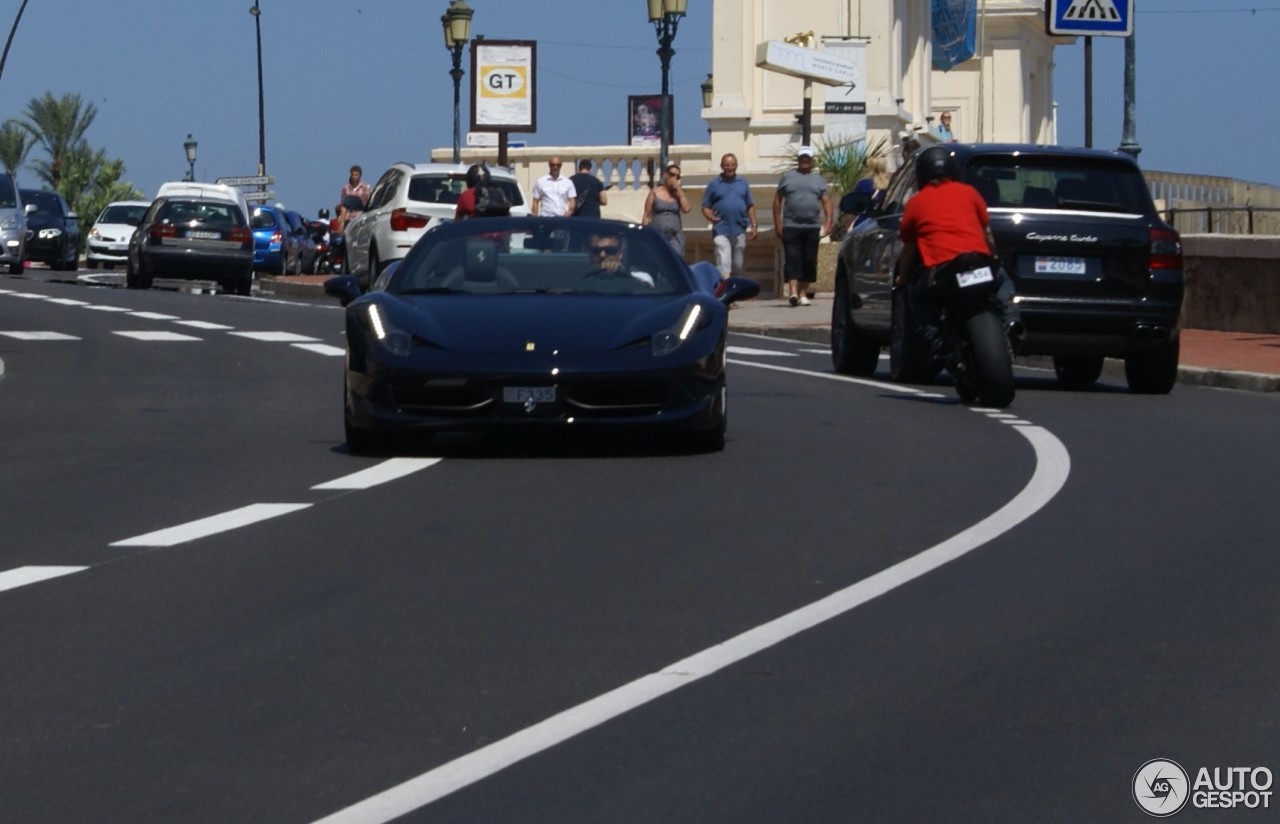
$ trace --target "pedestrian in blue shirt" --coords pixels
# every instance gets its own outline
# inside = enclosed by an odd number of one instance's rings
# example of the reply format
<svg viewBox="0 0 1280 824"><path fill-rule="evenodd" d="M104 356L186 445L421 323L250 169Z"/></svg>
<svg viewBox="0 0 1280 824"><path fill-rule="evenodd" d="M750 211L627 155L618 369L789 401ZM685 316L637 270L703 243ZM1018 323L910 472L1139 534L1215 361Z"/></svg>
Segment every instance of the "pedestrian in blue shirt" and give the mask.
<svg viewBox="0 0 1280 824"><path fill-rule="evenodd" d="M738 159L732 153L723 155L721 163L722 174L707 184L702 202L702 214L712 226L717 268L723 277L743 275L746 242L757 238L757 221L755 207L748 182L737 176Z"/></svg>

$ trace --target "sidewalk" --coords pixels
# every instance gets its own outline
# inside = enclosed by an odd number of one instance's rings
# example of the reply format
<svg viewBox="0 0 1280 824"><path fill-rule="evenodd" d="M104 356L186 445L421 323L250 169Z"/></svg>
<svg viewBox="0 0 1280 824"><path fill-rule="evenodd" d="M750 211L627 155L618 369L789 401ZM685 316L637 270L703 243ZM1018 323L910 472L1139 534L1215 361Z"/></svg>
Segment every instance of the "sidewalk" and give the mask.
<svg viewBox="0 0 1280 824"><path fill-rule="evenodd" d="M1280 391L1280 335L1184 329L1181 333L1179 383L1253 391L1271 392ZM829 346L832 299L830 294L821 294L808 306L792 307L783 299L759 298L739 303L729 314L730 331L807 341L822 346ZM259 285L263 290L282 295L322 296L322 285L327 275L261 278ZM1020 358L1021 364L1052 369L1052 364L1047 357ZM1119 362L1108 362L1107 373L1123 375Z"/></svg>

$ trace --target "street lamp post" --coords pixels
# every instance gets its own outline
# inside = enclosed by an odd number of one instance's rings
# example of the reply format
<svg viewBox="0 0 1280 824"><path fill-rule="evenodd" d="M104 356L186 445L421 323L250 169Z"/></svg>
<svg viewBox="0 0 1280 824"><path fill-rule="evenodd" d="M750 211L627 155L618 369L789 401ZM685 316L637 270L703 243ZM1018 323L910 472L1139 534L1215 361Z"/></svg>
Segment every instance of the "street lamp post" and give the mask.
<svg viewBox="0 0 1280 824"><path fill-rule="evenodd" d="M265 126L263 81L262 50L259 0L254 0L254 4L248 11L254 18L256 34L257 66L258 101L259 143L259 160L257 174L261 176L266 174L265 157Z"/></svg>
<svg viewBox="0 0 1280 824"><path fill-rule="evenodd" d="M1125 40L1124 55L1124 109L1122 143L1119 147L1119 151L1127 153L1136 160L1141 150L1136 137L1136 60L1135 32L1128 35Z"/></svg>
<svg viewBox="0 0 1280 824"><path fill-rule="evenodd" d="M649 19L654 26L659 43L657 53L661 60L662 80L662 104L660 122L660 169L666 169L668 157L671 117L671 103L669 91L669 79L670 63L674 53L672 46L680 21L686 14L688 0L647 0Z"/></svg>
<svg viewBox="0 0 1280 824"><path fill-rule="evenodd" d="M194 167L197 157L197 150L198 142L193 138L192 134L188 133L187 139L183 144L185 153L189 166L187 180L191 182L195 182Z"/></svg>
<svg viewBox="0 0 1280 824"><path fill-rule="evenodd" d="M469 7L464 0L451 0L450 5L441 18L446 46L452 57L452 69L450 73L453 83L453 146L452 161L456 164L461 162L460 91L461 81L464 73L461 67L463 49L470 38L470 26L474 10Z"/></svg>

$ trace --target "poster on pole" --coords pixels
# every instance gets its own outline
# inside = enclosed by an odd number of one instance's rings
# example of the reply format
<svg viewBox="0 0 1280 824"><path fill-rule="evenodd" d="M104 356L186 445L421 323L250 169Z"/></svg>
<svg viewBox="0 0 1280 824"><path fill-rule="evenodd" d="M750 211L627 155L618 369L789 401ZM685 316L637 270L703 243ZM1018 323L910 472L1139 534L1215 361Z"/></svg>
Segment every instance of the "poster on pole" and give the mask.
<svg viewBox="0 0 1280 824"><path fill-rule="evenodd" d="M866 92L866 41L831 38L824 40L823 48L826 53L853 64L848 83L830 88L826 92L824 111L824 140L827 145L865 141L867 134Z"/></svg>
<svg viewBox="0 0 1280 824"><path fill-rule="evenodd" d="M662 94L628 95L628 145L635 146L658 147L661 142L661 128L663 109L670 106L671 95L664 102ZM668 123L668 144L673 143L673 122ZM670 119L674 121L674 113Z"/></svg>
<svg viewBox="0 0 1280 824"><path fill-rule="evenodd" d="M471 131L505 132L536 132L536 41L505 41L478 39L471 42Z"/></svg>

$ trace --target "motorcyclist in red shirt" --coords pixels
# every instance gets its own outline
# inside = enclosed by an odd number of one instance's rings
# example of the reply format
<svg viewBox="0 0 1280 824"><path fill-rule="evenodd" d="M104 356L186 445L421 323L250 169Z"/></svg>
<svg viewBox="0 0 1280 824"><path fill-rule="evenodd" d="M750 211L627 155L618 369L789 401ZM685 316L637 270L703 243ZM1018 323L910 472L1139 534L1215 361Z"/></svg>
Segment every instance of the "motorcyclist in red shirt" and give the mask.
<svg viewBox="0 0 1280 824"><path fill-rule="evenodd" d="M929 270L967 253L995 256L995 240L990 228L986 203L975 188L956 179L957 172L952 151L943 145L933 145L917 156L915 169L918 191L906 204L899 230L903 246L895 285L907 287L919 334L928 341L935 356L940 354L941 341L935 314L926 297ZM1001 316L1015 353L1021 342L1023 330L1018 311L1013 301L1014 287L1003 267L995 266L995 275Z"/></svg>

